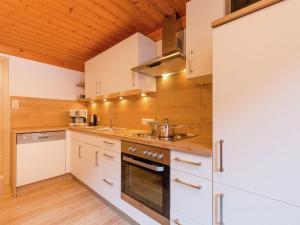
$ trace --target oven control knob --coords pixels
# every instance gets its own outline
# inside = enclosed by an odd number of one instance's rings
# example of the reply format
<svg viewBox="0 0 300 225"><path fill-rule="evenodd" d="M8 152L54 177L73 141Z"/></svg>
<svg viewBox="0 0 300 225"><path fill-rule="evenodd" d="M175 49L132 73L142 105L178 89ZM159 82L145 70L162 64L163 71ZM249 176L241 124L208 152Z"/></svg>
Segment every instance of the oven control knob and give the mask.
<svg viewBox="0 0 300 225"><path fill-rule="evenodd" d="M129 149L128 150L132 152L136 152L136 147L131 146L127 148Z"/></svg>
<svg viewBox="0 0 300 225"><path fill-rule="evenodd" d="M147 155L148 157L149 151L143 151L143 153L146 157Z"/></svg>
<svg viewBox="0 0 300 225"><path fill-rule="evenodd" d="M154 158L156 158L158 154L157 153L153 153L151 157Z"/></svg>
<svg viewBox="0 0 300 225"><path fill-rule="evenodd" d="M161 160L163 159L163 154L161 153L162 154L157 154L157 158Z"/></svg>

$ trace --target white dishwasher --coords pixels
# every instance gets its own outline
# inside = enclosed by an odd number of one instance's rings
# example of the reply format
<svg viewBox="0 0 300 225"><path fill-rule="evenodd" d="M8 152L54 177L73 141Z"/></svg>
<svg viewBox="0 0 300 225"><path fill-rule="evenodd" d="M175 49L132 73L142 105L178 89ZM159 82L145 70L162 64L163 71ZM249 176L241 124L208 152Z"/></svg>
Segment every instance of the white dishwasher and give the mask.
<svg viewBox="0 0 300 225"><path fill-rule="evenodd" d="M29 133L21 134L17 134L17 187L46 179L57 176L62 175L66 173L66 131L55 131L53 132Z"/></svg>

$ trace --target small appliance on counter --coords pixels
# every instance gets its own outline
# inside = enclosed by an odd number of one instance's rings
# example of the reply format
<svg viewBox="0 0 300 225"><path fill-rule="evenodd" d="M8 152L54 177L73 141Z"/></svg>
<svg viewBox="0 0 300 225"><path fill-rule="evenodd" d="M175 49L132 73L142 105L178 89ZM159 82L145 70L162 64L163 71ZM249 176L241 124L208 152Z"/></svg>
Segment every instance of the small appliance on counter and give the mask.
<svg viewBox="0 0 300 225"><path fill-rule="evenodd" d="M98 124L98 120L99 122L98 116L95 114L91 115L89 117L89 126L97 126Z"/></svg>
<svg viewBox="0 0 300 225"><path fill-rule="evenodd" d="M71 109L70 112L70 121L69 125L72 126L86 126L87 124L87 109Z"/></svg>

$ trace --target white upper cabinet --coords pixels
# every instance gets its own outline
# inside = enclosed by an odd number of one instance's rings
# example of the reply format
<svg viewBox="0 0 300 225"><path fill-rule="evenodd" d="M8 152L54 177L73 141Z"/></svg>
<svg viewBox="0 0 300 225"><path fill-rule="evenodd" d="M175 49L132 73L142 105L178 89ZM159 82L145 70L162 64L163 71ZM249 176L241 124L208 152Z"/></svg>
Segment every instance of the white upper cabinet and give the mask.
<svg viewBox="0 0 300 225"><path fill-rule="evenodd" d="M290 0L279 3L237 20L214 29L214 63L213 86L213 105L214 111L213 115L214 169L214 181L241 189L300 207L300 181L297 174L300 169L300 143L299 139L300 115L299 97L300 93L300 62L300 30L296 29L300 16L299 12L300 0ZM219 142L224 139L223 148L223 154L221 155ZM224 171L219 173L222 159Z"/></svg>
<svg viewBox="0 0 300 225"><path fill-rule="evenodd" d="M156 43L140 33L137 33L112 47L93 58L89 60L85 63L85 85L86 97L89 98L117 93L127 92L133 90L140 89L144 91L156 91L156 80L152 77L132 72L131 68L135 67L140 64L156 56Z"/></svg>
<svg viewBox="0 0 300 225"><path fill-rule="evenodd" d="M211 22L214 20L224 16L225 12L225 1L215 0L203 1L205 0L192 0L187 3L186 24L186 57L187 61L186 65L187 77L192 78L204 76L212 74L212 33Z"/></svg>

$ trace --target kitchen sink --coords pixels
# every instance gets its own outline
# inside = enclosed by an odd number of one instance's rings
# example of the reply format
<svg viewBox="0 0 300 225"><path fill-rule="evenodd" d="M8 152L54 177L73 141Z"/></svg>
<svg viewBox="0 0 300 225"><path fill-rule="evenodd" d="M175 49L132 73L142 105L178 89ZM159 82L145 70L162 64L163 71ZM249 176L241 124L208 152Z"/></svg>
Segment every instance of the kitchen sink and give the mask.
<svg viewBox="0 0 300 225"><path fill-rule="evenodd" d="M102 127L100 128L96 128L95 130L102 132L108 132L121 130L125 130L125 128L111 127L113 128L109 127Z"/></svg>

